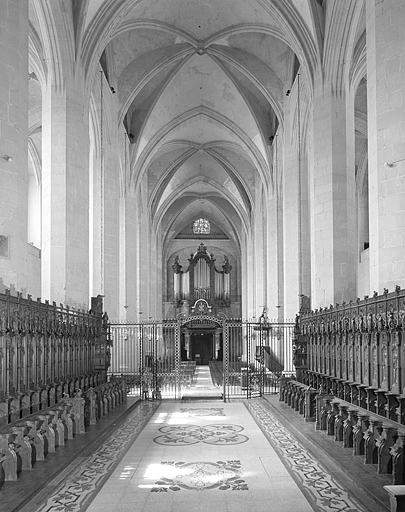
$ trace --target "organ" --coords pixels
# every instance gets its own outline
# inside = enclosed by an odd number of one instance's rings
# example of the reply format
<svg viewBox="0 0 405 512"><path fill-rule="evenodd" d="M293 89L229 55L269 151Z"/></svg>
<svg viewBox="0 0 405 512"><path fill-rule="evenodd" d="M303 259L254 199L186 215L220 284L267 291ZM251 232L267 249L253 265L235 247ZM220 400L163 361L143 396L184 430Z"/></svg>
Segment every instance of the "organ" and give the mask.
<svg viewBox="0 0 405 512"><path fill-rule="evenodd" d="M208 253L207 248L202 242L196 252L190 254L189 263L188 267L184 271L177 255L172 267L174 274L174 300L178 302L183 301L188 301L192 304L199 299L205 299L210 305L225 307L230 306L231 302L230 285L230 278L232 267L227 256L224 256L224 260L222 266L218 269L215 263L217 261L212 253Z"/></svg>

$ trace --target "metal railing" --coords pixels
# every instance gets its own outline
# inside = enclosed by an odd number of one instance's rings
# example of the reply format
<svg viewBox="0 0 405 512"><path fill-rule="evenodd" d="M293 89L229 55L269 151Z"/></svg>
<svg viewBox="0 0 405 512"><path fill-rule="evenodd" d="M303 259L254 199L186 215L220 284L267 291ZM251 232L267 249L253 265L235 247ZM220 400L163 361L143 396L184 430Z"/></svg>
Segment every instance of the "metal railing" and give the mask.
<svg viewBox="0 0 405 512"><path fill-rule="evenodd" d="M109 324L112 341L110 375L125 375L130 392L143 398L158 397L180 399L184 391L192 388L195 368L200 358L196 359L190 346L193 342L186 333L202 329L211 323L208 315L194 316L168 320L153 320L134 323L118 322ZM222 387L224 400L233 397L245 397L250 398L268 393L278 393L279 379L281 375L294 373L292 362L293 332L294 323L264 322L256 320L247 321L238 319L229 319L212 316L212 323L208 330L217 332L211 341L212 351L210 362L213 382Z"/></svg>

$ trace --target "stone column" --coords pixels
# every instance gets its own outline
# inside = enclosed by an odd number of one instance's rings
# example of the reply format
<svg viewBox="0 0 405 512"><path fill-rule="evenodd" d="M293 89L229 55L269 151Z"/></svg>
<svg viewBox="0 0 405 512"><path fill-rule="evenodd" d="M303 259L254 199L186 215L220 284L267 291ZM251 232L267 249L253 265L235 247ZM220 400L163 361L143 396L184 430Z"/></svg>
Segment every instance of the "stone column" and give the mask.
<svg viewBox="0 0 405 512"><path fill-rule="evenodd" d="M294 124L294 114L297 104L297 87L295 87L289 97L285 99L285 105L284 110L285 114L283 158L284 163L283 168L283 202L282 206L283 224L283 231L282 235L283 245L284 275L284 314L287 319L294 318L299 309L300 280L301 282L300 267L299 226L299 205L298 154L298 126Z"/></svg>
<svg viewBox="0 0 405 512"><path fill-rule="evenodd" d="M29 25L28 14L28 3L17 0L1 0L0 6L0 166L0 291L4 291L4 287L30 293L27 289L27 215L28 187L28 29Z"/></svg>
<svg viewBox="0 0 405 512"><path fill-rule="evenodd" d="M336 91L331 83L325 83L319 77L314 89L313 142L313 155L311 183L311 197L312 249L311 272L313 308L355 299L356 295L357 244L355 196L354 109L354 96L342 90Z"/></svg>
<svg viewBox="0 0 405 512"><path fill-rule="evenodd" d="M151 258L150 249L150 242L149 219L147 209L145 202L145 197L147 197L147 177L145 172L142 182L137 192L138 209L137 224L137 273L135 277L138 284L138 303L146 318L153 314L150 305L155 299L152 294L151 289L151 283L153 276L153 272L157 271L153 267L154 263Z"/></svg>
<svg viewBox="0 0 405 512"><path fill-rule="evenodd" d="M253 243L253 238L250 233L243 233L241 244L242 251L241 252L241 288L242 310L242 318L251 318L257 314L258 308L254 291L254 287L256 278L256 273L254 265Z"/></svg>
<svg viewBox="0 0 405 512"><path fill-rule="evenodd" d="M43 141L42 156L43 160L42 193L42 294L44 299L48 299L77 307L88 308L89 292L89 125L88 100L79 79L66 82L63 87L55 87L53 83L43 91Z"/></svg>
<svg viewBox="0 0 405 512"><path fill-rule="evenodd" d="M118 170L119 166L117 136L114 124L114 118L111 112L112 108L111 97L106 94L107 88L105 84L104 103L105 103L104 112L105 117L103 129L105 133L103 145L104 165L103 208L103 265L102 272L104 279L103 293L105 294L105 306L112 318L120 318L122 313L118 308L120 301L120 288L119 284L120 266L120 236L126 236L122 231L123 223L120 224L120 193L119 174ZM107 132L108 125L112 126ZM132 275L127 277L131 279Z"/></svg>
<svg viewBox="0 0 405 512"><path fill-rule="evenodd" d="M261 187L257 187L255 200L256 206L256 210L254 216L255 221L253 226L254 234L253 238L254 242L253 251L253 263L255 271L255 282L254 286L255 300L257 310L254 311L254 315L258 315L260 310L266 304L267 286L266 284L267 276L264 251L265 251L267 235L264 231L265 223L263 212L267 210L267 206L265 203L265 197Z"/></svg>
<svg viewBox="0 0 405 512"><path fill-rule="evenodd" d="M370 293L375 290L381 293L385 287L392 291L396 284L405 286L404 258L405 236L405 103L404 99L405 85L405 33L403 29L405 18L405 4L399 1L389 0L382 2L378 0L371 0L366 3L367 66L368 147L369 168L370 240Z"/></svg>

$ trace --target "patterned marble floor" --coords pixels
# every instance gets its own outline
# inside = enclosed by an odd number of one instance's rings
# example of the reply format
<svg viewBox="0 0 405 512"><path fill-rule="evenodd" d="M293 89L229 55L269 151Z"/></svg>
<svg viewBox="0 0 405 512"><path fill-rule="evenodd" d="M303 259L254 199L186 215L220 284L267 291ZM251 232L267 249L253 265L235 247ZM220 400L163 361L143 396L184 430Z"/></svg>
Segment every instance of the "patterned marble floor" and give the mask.
<svg viewBox="0 0 405 512"><path fill-rule="evenodd" d="M283 502L283 510L308 512L312 509L280 460L257 426L242 402L222 404L205 402L188 404L163 403L153 416L88 509L89 512L119 511L140 510L144 512L176 512L213 509L233 512L281 510L279 504Z"/></svg>
<svg viewBox="0 0 405 512"><path fill-rule="evenodd" d="M53 494L24 508L24 512L53 512L57 511L120 512L134 511L153 512L173 512L209 510L239 512L295 512L326 511L367 512L331 475L323 468L274 416L264 400L258 399L247 402L163 402L160 406L155 402L142 403L92 455L74 463L51 483Z"/></svg>

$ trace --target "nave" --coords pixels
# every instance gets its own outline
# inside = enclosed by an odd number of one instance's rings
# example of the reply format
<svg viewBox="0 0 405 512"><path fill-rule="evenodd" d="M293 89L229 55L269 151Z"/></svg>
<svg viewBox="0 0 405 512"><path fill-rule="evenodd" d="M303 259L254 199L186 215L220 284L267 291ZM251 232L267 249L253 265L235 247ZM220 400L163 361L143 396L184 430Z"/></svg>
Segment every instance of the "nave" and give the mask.
<svg viewBox="0 0 405 512"><path fill-rule="evenodd" d="M50 455L44 464L53 464L45 479L35 471L22 482L5 484L5 501L9 486L23 484L27 488L31 485L31 497L26 493L24 506L14 501L4 511L38 512L68 510L72 512L123 512L135 510L145 512L173 512L209 510L240 512L280 511L284 512L337 511L380 512L389 510L388 497L382 486L391 482L382 475L376 475L375 470L349 455L329 437L315 431L313 423L306 423L275 395L262 399L231 401L189 399L181 401L141 401L137 398L130 398L95 427L90 427L85 435ZM206 382L197 378L194 387L206 388ZM50 470L55 478L48 478ZM33 495L42 486L41 491Z"/></svg>

